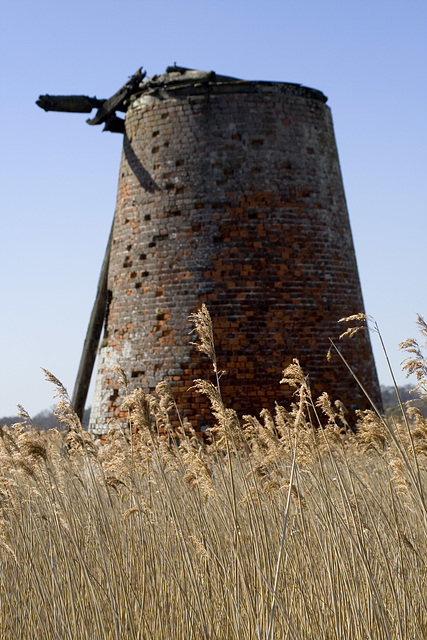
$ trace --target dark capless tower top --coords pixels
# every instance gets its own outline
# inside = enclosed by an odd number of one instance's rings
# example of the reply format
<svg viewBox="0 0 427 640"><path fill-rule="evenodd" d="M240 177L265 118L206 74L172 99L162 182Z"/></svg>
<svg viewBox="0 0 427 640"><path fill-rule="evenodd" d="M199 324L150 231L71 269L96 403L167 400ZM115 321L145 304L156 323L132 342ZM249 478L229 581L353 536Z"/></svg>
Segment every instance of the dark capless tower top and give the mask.
<svg viewBox="0 0 427 640"><path fill-rule="evenodd" d="M200 71L174 65L167 68L164 74L157 75L147 78L141 67L110 99L101 99L80 95L59 96L41 95L35 104L46 111L90 113L94 109L98 110L94 117L87 120L87 124L94 125L104 124L104 130L119 133L125 133L124 119L116 115L117 111L125 113L133 97L146 93L151 93L166 90L171 91L178 90L183 91L187 88L193 88L213 84L226 86L232 84L235 90L237 85L242 87L248 83L258 86L261 90L274 87L290 95L299 95L326 102L327 98L319 91L298 84L261 81L247 81L227 76L219 75L212 71Z"/></svg>

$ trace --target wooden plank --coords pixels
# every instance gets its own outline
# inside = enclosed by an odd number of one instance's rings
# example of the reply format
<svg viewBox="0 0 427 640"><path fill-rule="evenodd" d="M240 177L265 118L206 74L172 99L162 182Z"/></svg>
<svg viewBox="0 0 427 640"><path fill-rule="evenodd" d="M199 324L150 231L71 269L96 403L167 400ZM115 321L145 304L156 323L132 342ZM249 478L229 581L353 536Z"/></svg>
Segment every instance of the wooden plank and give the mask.
<svg viewBox="0 0 427 640"><path fill-rule="evenodd" d="M79 95L60 96L40 95L36 103L38 106L46 111L70 112L81 113L90 113L94 108L98 108L106 101L95 98L91 98L87 96Z"/></svg>
<svg viewBox="0 0 427 640"><path fill-rule="evenodd" d="M72 402L75 411L81 420L83 416L92 374L96 357L101 334L104 323L107 301L108 272L113 230L112 227L110 234L100 274L95 301L90 318L81 358L73 393Z"/></svg>
<svg viewBox="0 0 427 640"><path fill-rule="evenodd" d="M137 89L139 84L145 76L147 72L143 72L141 67L129 80L124 86L109 99L103 102L98 109L98 111L94 118L87 120L87 123L93 125L101 124L107 120L111 114L117 110L121 111L125 111L124 101Z"/></svg>

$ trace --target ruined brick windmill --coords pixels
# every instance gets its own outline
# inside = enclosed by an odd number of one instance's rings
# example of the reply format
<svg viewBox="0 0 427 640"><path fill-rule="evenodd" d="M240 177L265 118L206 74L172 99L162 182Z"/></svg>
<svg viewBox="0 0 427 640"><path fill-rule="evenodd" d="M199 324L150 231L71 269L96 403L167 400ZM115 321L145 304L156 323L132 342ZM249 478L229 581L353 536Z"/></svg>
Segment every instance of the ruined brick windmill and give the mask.
<svg viewBox="0 0 427 640"><path fill-rule="evenodd" d="M275 401L287 403L291 392L279 385L282 369L296 356L308 374L314 394L327 391L350 409L367 407L365 397L340 359L326 360L331 338L338 338L338 319L364 310L330 110L322 93L296 84L242 80L173 66L162 75L148 78L139 70L109 101L81 96L40 96L38 104L46 110L97 112L90 124L104 123L105 130L124 134L115 218L74 393L75 407L82 412L102 330L104 326L89 430L100 435L107 430L107 418L120 418L120 386L110 370L119 363L129 377L130 385L151 392L162 379L169 379L181 406L196 428L202 429L209 419L209 410L203 398L188 390L195 378L210 377L209 365L191 343L188 317L205 303L212 315L219 366L227 372L221 381L224 402L241 413L258 414L263 406L273 410ZM377 402L379 390L368 332L361 332L342 348L353 369ZM125 112L125 120L116 115L116 111Z"/></svg>

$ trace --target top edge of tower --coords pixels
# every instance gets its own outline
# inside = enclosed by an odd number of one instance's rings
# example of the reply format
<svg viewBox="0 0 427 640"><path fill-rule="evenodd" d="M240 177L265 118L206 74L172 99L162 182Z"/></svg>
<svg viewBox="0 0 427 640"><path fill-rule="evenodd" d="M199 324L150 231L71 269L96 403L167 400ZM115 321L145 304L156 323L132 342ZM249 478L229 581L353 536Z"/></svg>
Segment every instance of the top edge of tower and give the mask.
<svg viewBox="0 0 427 640"><path fill-rule="evenodd" d="M100 99L83 95L40 95L35 104L46 111L89 113L96 107L98 113L86 122L91 125L104 124L104 131L124 133L125 129L124 120L116 115L117 111L126 113L129 106L136 106L139 98L143 101L165 97L169 95L184 96L215 93L242 94L271 94L302 98L324 104L328 99L321 91L298 84L273 81L245 80L218 74L213 71L204 71L175 66L167 67L165 73L146 78L146 72L139 68L113 96L108 99Z"/></svg>
<svg viewBox="0 0 427 640"><path fill-rule="evenodd" d="M174 65L168 67L162 75L154 75L141 81L137 89L133 93L133 97L138 97L143 94L154 93L164 90L175 91L190 90L211 87L227 87L233 91L245 90L249 88L254 91L278 91L290 95L303 97L326 103L328 99L321 91L298 84L273 81L245 80L229 76L221 75L213 71L205 71L187 68Z"/></svg>

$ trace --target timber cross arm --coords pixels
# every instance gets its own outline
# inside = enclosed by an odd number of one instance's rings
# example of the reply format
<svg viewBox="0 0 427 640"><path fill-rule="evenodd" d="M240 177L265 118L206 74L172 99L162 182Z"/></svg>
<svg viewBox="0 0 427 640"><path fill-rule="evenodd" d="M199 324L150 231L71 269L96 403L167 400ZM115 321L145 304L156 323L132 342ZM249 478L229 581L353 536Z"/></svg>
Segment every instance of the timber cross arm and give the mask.
<svg viewBox="0 0 427 640"><path fill-rule="evenodd" d="M41 95L36 102L38 106L46 111L56 111L82 113L90 113L93 108L99 108L104 101L96 98L92 98L85 96L76 95L62 96Z"/></svg>
<svg viewBox="0 0 427 640"><path fill-rule="evenodd" d="M104 123L104 130L112 132L124 133L124 120L116 115L116 111L126 112L130 96L136 92L146 73L140 68L134 75L129 78L128 82L124 85L109 99L97 99L79 95L61 96L41 95L36 102L37 105L46 111L55 111L81 113L90 113L93 108L97 108L97 114L92 118L87 120L87 124L94 125Z"/></svg>

